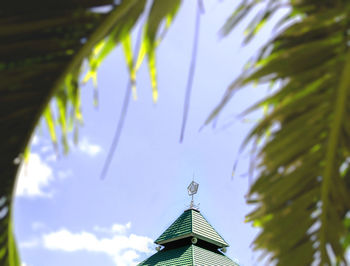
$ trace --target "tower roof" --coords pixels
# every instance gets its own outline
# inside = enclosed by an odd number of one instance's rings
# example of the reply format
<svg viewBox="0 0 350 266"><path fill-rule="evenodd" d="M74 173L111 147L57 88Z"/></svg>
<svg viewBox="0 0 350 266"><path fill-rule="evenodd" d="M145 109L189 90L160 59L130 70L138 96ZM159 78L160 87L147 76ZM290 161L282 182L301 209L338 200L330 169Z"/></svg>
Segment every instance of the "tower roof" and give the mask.
<svg viewBox="0 0 350 266"><path fill-rule="evenodd" d="M207 221L198 210L192 209L188 209L164 231L164 233L156 239L155 243L161 245L178 240L189 237L195 237L206 242L208 242L218 247L227 247L229 246L226 242Z"/></svg>
<svg viewBox="0 0 350 266"><path fill-rule="evenodd" d="M197 209L194 209L193 196L197 191L199 185L193 181L188 188L189 195L192 197L190 208L184 211L155 241L156 244L161 245L156 248L158 252L153 255L139 264L137 265L158 266L170 266L193 265L211 265L234 266L239 266L239 265L223 254L229 245L225 241L208 222Z"/></svg>
<svg viewBox="0 0 350 266"><path fill-rule="evenodd" d="M234 266L238 266L238 264L233 261L222 253L213 251L194 245L186 245L175 249L167 250L162 250L156 253L138 265L151 266L166 266L171 265L171 266L194 265L211 265Z"/></svg>

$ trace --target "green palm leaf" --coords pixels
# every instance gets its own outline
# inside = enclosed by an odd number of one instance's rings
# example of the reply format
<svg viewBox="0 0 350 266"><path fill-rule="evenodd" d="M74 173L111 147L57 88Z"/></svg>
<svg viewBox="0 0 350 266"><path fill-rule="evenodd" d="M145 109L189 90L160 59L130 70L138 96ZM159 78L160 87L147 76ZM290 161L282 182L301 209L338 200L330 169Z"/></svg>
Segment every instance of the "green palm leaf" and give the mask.
<svg viewBox="0 0 350 266"><path fill-rule="evenodd" d="M1 146L2 155L0 161L1 172L0 183L0 265L9 266L19 266L20 262L13 233L11 217L17 172L20 164L28 155L27 145L31 135L42 115L48 126L54 145L58 149L58 136L62 136L62 143L65 151L68 150L67 132L74 129L75 139L78 133L78 128L82 121L82 115L80 109L80 97L79 78L83 71L82 66L83 59L89 59L89 70L85 81L96 76L96 72L103 59L109 54L116 45L123 42L127 59L127 63L131 69L130 60L131 32L139 18L144 12L146 1L130 0L117 5L111 0L81 0L73 1L66 0L47 3L42 1L28 3L24 2L19 10L18 3L10 2L3 3L0 13L0 36L2 41L0 45L0 77L2 81L0 85L0 125L2 129L1 134ZM171 3L170 8L161 1L155 0L152 7L156 12L151 12L148 18L154 37L160 24L167 17L167 28L177 10L180 2ZM154 58L154 39L148 41L151 46L147 51ZM53 106L47 105L52 98L56 100L57 112L52 111ZM106 12L97 14L94 9L102 7ZM157 84L154 77L151 84ZM54 113L58 113L58 118L54 118ZM156 65L152 65L153 72Z"/></svg>
<svg viewBox="0 0 350 266"><path fill-rule="evenodd" d="M309 265L313 263L328 265L339 263L347 264L344 254L349 242L349 228L350 198L349 173L350 135L348 118L350 114L349 96L350 84L350 52L348 48L350 24L347 19L349 15L349 6L346 2L314 1L289 1L290 13L287 17L288 26L284 26L271 42L262 48L253 67L245 71L229 88L222 101L205 122L209 122L219 113L232 96L235 90L255 81L260 83L280 81L281 86L274 94L254 106L250 110L266 105L270 106L271 110L261 122L256 126L248 137L246 143L251 140L265 138L259 150L258 176L249 193L250 200L257 208L246 218L263 229L254 242L255 249L262 249L269 255L270 261L282 265ZM250 25L257 25L249 30L253 35L267 17L274 13L280 1L266 1L262 16ZM244 0L235 15L240 16L246 15L256 3ZM231 24L236 24L234 15L223 28L225 33L229 32Z"/></svg>
<svg viewBox="0 0 350 266"><path fill-rule="evenodd" d="M156 102L158 98L157 82L156 71L156 66L155 49L157 45L156 36L162 21L166 20L166 27L169 27L170 24L177 12L181 2L181 0L157 0L153 2L148 20L146 24L144 37L143 42L144 48L145 46L145 51L148 57L148 62L151 80L152 90L153 90L152 95L153 101Z"/></svg>

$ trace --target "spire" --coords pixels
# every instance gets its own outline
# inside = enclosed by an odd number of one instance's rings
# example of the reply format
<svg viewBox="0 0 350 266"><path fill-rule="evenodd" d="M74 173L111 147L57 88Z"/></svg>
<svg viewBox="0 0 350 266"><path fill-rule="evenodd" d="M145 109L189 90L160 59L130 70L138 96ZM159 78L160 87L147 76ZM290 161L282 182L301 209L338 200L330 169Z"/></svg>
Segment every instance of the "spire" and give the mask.
<svg viewBox="0 0 350 266"><path fill-rule="evenodd" d="M139 264L137 266L155 266L153 265L166 266L195 265L213 265L240 266L235 262L233 261L225 255L226 249L229 245L216 231L203 216L197 208L199 207L194 204L193 196L197 193L199 184L193 180L187 188L188 193L191 198L190 208L186 210L154 241L158 245L156 249L158 253L156 253Z"/></svg>
<svg viewBox="0 0 350 266"><path fill-rule="evenodd" d="M192 181L190 184L187 188L188 192L188 195L192 197L191 198L190 209L199 209L199 204L197 205L194 204L194 194L196 194L198 190L199 184L194 181L194 177Z"/></svg>

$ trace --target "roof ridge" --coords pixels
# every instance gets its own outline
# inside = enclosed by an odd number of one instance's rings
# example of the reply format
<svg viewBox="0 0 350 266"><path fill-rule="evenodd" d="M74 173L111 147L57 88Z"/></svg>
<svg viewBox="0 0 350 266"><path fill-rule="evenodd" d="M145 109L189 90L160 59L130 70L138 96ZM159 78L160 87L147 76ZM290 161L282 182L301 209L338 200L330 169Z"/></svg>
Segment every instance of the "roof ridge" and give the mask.
<svg viewBox="0 0 350 266"><path fill-rule="evenodd" d="M195 266L195 259L194 253L194 249L193 245L194 247L193 243L191 246L192 260L192 265Z"/></svg>
<svg viewBox="0 0 350 266"><path fill-rule="evenodd" d="M191 213L191 232L193 233L194 228L193 225L193 220L194 222L193 217L193 211L189 212Z"/></svg>

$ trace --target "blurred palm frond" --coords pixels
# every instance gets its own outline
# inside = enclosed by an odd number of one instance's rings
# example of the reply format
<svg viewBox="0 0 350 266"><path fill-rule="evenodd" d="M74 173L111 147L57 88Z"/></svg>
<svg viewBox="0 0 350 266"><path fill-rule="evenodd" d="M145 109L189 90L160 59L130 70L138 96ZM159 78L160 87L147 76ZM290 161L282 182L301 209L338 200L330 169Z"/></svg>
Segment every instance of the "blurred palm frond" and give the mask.
<svg viewBox="0 0 350 266"><path fill-rule="evenodd" d="M89 68L84 81L96 77L97 70L104 58L120 43L124 43L127 64L130 68L131 79L135 80L136 66L130 64L130 58L131 34L141 15L146 13L146 0L129 0L116 3L112 0L63 0L61 1L27 1L2 3L0 11L0 80L0 99L1 153L0 166L2 170L0 178L0 265L9 266L19 266L20 262L13 233L12 218L12 203L15 191L16 176L20 164L29 152L26 148L31 135L42 116L45 120L55 147L61 143L65 151L68 151L67 132L74 130L77 137L78 128L82 121L80 97L80 78L84 71L83 66L84 59L88 61ZM159 27L163 24L168 28L180 5L180 1L154 0L146 21L144 42L149 60L151 73L155 73L155 56L154 52ZM152 74L153 95L157 95L156 76ZM48 104L52 98L56 99L54 105ZM141 54L137 68L144 58ZM60 128L60 133L56 132Z"/></svg>

